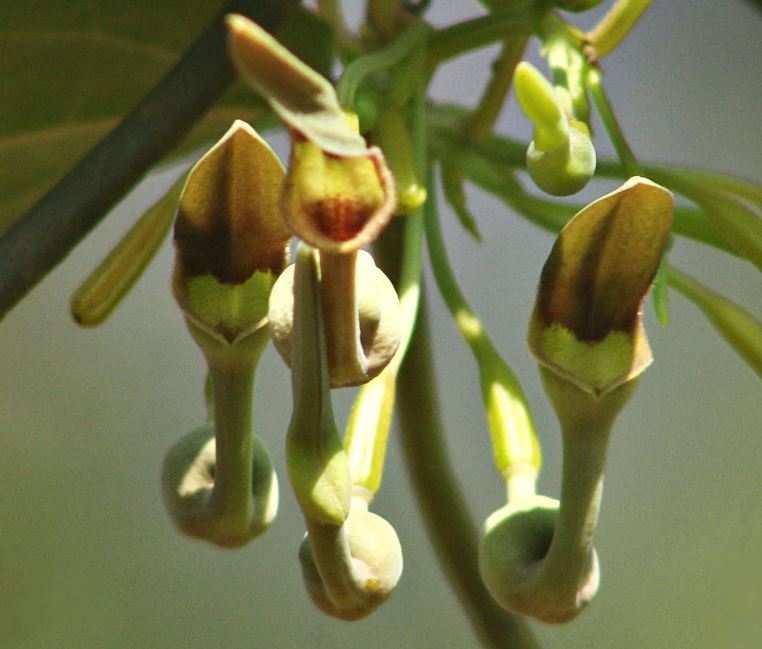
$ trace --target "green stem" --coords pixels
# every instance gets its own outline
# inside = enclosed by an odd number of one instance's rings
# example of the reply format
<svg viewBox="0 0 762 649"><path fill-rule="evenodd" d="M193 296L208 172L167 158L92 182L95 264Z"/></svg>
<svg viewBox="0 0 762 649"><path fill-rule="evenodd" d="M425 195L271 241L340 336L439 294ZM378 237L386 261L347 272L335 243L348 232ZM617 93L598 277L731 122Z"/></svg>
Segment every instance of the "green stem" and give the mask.
<svg viewBox="0 0 762 649"><path fill-rule="evenodd" d="M392 249L396 258L402 250L400 267L395 269L396 284L400 305L400 342L394 357L380 375L361 388L352 411L345 438L345 444L350 460L354 484L364 487L375 494L381 485L399 368L404 360L415 325L419 306L421 286L423 231L423 210L420 206L410 214L394 219L375 248L383 261L384 249L388 255ZM426 164L427 138L425 114L426 85L422 77L425 48L423 43L411 54L411 65L418 70L419 82L413 85L411 134L417 174L421 177Z"/></svg>
<svg viewBox="0 0 762 649"><path fill-rule="evenodd" d="M598 518L603 489L603 477L610 434L615 418L631 396L637 384L635 379L600 397L586 393L542 365L540 371L543 384L557 414L562 429L563 451L562 482L559 513L550 545L537 575L534 588L539 600L558 605L560 615L568 608L572 613L579 608L578 596L591 598L597 588L597 570L594 564L593 537Z"/></svg>
<svg viewBox="0 0 762 649"><path fill-rule="evenodd" d="M499 56L493 65L491 78L477 106L466 122L465 127L466 135L472 139L478 140L492 132L499 115L505 103L506 97L512 84L514 69L521 59L527 44L528 36L522 36L505 41Z"/></svg>
<svg viewBox="0 0 762 649"><path fill-rule="evenodd" d="M341 51L342 57L349 56L356 56L359 52L359 48L357 43L352 35L349 31L343 18L341 6L339 0L317 0L317 13L329 23L333 29L338 49Z"/></svg>
<svg viewBox="0 0 762 649"><path fill-rule="evenodd" d="M349 513L351 490L351 480L347 458L336 427L330 395L323 322L315 252L304 244L300 244L297 250L294 278L294 310L291 355L293 409L286 440L286 456L289 475L296 498L306 518L314 522L338 526L344 523Z"/></svg>
<svg viewBox="0 0 762 649"><path fill-rule="evenodd" d="M477 553L477 532L456 479L443 438L444 433L435 392L426 310L422 302L417 323L404 365L401 369L398 384L398 411L401 443L408 472L425 525L441 566L483 646L490 649L538 649L539 645L524 620L505 613L492 599L479 577Z"/></svg>
<svg viewBox="0 0 762 649"><path fill-rule="evenodd" d="M653 0L618 0L596 27L587 34L587 38L599 58L604 57L616 48L632 29Z"/></svg>
<svg viewBox="0 0 762 649"><path fill-rule="evenodd" d="M351 108L354 104L355 95L358 88L366 76L397 65L428 37L431 29L426 23L419 21L413 24L390 45L380 50L359 57L348 65L337 86L337 95L342 106Z"/></svg>
<svg viewBox="0 0 762 649"><path fill-rule="evenodd" d="M429 41L429 65L434 68L443 62L469 51L486 46L496 41L524 37L531 33L540 15L537 9L537 4L531 0L526 0L513 3L513 7L433 31Z"/></svg>
<svg viewBox="0 0 762 649"><path fill-rule="evenodd" d="M507 478L514 468L534 467L538 471L541 462L539 448L530 411L520 384L516 376L497 351L478 318L460 290L448 259L437 216L435 189L431 177L428 188L429 199L424 209L427 241L433 272L441 294L461 333L471 349L478 363L483 400L488 421L496 466L501 475Z"/></svg>
<svg viewBox="0 0 762 649"><path fill-rule="evenodd" d="M255 371L255 366L228 367L214 364L210 368L214 403L216 454L214 487L210 499L210 507L215 510L223 526L234 525L239 521L246 527L253 512L252 479L253 442L252 437L252 406Z"/></svg>
<svg viewBox="0 0 762 649"><path fill-rule="evenodd" d="M321 281L320 286L321 300L325 329L329 374L334 385L344 385L356 382L358 376L367 374L367 364L360 340L356 277L357 251L346 254L335 254L320 252Z"/></svg>
<svg viewBox="0 0 762 649"><path fill-rule="evenodd" d="M603 124L611 140L617 154L627 175L632 176L641 175L641 169L626 139L606 94L601 81L601 73L599 69L591 66L587 69L586 84L590 92Z"/></svg>
<svg viewBox="0 0 762 649"><path fill-rule="evenodd" d="M747 259L762 270L762 222L757 213L736 197L714 187L701 177L671 169L653 168L649 170L653 179L675 190L701 206L711 225L719 235L738 255Z"/></svg>
<svg viewBox="0 0 762 649"><path fill-rule="evenodd" d="M183 57L130 113L88 153L0 239L0 319L81 241L152 165L156 163L175 147L204 113L214 104L234 79L234 70L227 54L224 15L232 11L246 14L268 29L274 29L288 4L271 0L260 2L238 0L227 5Z"/></svg>

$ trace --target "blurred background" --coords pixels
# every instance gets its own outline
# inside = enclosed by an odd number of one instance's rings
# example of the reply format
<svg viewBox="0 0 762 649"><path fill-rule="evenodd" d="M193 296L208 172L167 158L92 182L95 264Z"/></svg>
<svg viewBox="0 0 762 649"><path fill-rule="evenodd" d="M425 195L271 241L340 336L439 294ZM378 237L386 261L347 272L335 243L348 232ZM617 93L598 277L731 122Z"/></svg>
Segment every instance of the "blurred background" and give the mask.
<svg viewBox="0 0 762 649"><path fill-rule="evenodd" d="M304 528L285 476L282 447L290 412L289 377L279 358L268 349L257 376L255 426L273 453L281 480L281 508L276 522L264 536L239 551L221 551L181 537L171 526L160 499L159 470L167 448L202 421L204 366L168 290L173 251L168 243L128 299L100 329L82 331L68 318L68 296L133 220L165 191L179 170L166 169L146 179L87 240L1 323L0 342L0 648L4 649L177 648L262 649L355 647L436 649L477 646L476 639L443 578L426 540L393 433L383 486L373 507L395 525L404 547L405 571L394 597L368 619L349 624L322 617L305 596L296 555ZM596 545L602 562L602 586L595 600L579 619L563 627L533 626L547 649L615 648L753 649L762 638L762 402L759 379L725 344L692 305L672 293L672 324L661 328L646 308L647 327L656 360L614 430ZM604 61L606 87L634 150L642 161L670 162L728 172L762 183L762 16L740 0L655 3L622 47ZM465 234L447 209L442 218L452 260L464 289L496 343L522 379L537 419L545 460L539 490L557 497L561 473L558 425L540 387L537 370L526 349L525 332L539 273L553 239L477 190L468 194L485 240L480 246ZM503 486L493 466L479 395L476 366L434 288L429 282L439 388L450 451L477 522L502 504ZM751 265L680 240L671 261L762 316L762 283ZM496 50L491 47L446 65L433 81L432 96L471 105L477 100ZM481 12L476 1L433 0L428 18L440 26ZM511 99L499 123L502 131L527 138L528 126ZM352 391L336 394L338 420L344 421ZM589 200L613 187L595 183L582 197ZM603 156L612 150L600 132L595 145ZM285 140L275 137L275 147L285 156ZM588 27L599 12L579 18ZM537 64L537 42L528 49Z"/></svg>

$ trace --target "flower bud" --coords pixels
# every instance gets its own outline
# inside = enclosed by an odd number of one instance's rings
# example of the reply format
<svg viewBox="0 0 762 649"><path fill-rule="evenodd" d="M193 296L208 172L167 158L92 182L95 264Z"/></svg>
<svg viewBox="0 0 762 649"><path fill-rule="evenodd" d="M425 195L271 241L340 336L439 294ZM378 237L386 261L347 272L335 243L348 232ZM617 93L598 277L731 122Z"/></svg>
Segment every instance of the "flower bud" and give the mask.
<svg viewBox="0 0 762 649"><path fill-rule="evenodd" d="M543 269L529 333L530 350L541 364L590 393L600 395L637 376L650 364L652 358L641 320L641 305L655 275L668 241L672 218L673 198L669 191L644 178L634 176L621 187L585 207L562 230Z"/></svg>
<svg viewBox="0 0 762 649"><path fill-rule="evenodd" d="M281 220L278 203L285 172L276 155L251 127L237 120L227 133L191 170L180 200L174 234L177 256L173 285L174 294L189 321L213 337L230 342L266 324L267 302L272 285L287 263L287 244L291 236Z"/></svg>
<svg viewBox="0 0 762 649"><path fill-rule="evenodd" d="M282 216L293 233L310 245L322 251L337 253L346 253L358 250L377 238L393 214L396 202L394 182L380 149L373 147L369 148L366 155L357 157L339 157L327 153L316 144L294 133L289 167L281 200Z"/></svg>

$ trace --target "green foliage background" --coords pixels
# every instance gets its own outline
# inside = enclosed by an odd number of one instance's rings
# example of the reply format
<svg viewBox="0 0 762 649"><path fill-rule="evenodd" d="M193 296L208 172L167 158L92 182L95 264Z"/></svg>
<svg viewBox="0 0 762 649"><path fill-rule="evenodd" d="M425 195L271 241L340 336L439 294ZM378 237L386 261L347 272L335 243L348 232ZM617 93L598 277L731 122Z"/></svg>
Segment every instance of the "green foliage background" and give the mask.
<svg viewBox="0 0 762 649"><path fill-rule="evenodd" d="M319 616L303 593L295 554L304 528L286 484L279 448L289 416L288 375L270 350L259 372L256 425L275 453L282 484L281 515L271 531L241 552L221 552L177 536L160 502L158 471L167 448L202 419L202 359L191 344L167 289L172 250L167 246L131 297L102 329L82 332L67 319L67 296L110 244L171 180L171 173L148 179L83 245L2 323L0 344L0 648L178 648L395 647L438 648L475 646L474 638L437 569L413 505L397 451L393 447L377 509L395 524L404 547L406 567L398 592L369 620L349 625ZM576 647L752 649L762 633L762 488L760 484L762 403L757 376L727 349L692 306L675 296L670 328L647 321L656 361L615 430L597 545L603 565L603 588L589 610L569 627L537 629L546 647ZM6 3L0 11L0 196L0 227L29 204L60 170L102 134L174 60L222 3L186 1L129 7L113 2ZM741 4L696 0L690 3L655 3L623 48L606 60L607 87L640 158L704 166L762 180L762 149L759 140L762 39L759 13ZM523 341L540 266L552 243L549 237L507 212L495 199L471 193L486 243L479 249L452 221L446 233L461 281L499 345L527 383L529 399L535 408L546 459L541 488L557 495L560 456L557 428ZM500 504L502 486L493 469L479 402L475 367L438 298L432 298L443 411L449 427L451 449L476 517L481 519ZM749 306L762 304L762 288L751 266L682 241L673 258L695 268L708 285L740 295ZM470 104L476 99L494 50L469 56L447 67L435 81L434 95ZM478 12L477 2L433 1L432 20L444 24ZM206 123L207 133L222 133L241 106L241 94L232 93ZM512 101L502 123L511 133L527 134ZM29 33L29 15L41 17ZM345 409L352 396L339 396Z"/></svg>

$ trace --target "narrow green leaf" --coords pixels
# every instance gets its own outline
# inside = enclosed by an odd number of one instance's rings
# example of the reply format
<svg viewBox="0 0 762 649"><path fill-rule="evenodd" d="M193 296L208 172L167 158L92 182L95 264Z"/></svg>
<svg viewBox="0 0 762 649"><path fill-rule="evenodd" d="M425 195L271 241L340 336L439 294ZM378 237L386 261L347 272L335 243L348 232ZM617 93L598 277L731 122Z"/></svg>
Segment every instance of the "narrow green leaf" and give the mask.
<svg viewBox="0 0 762 649"><path fill-rule="evenodd" d="M138 279L158 251L174 220L181 192L188 174L184 174L165 194L162 198L149 208L82 284L71 298L71 314L75 321L82 326L95 326L102 323L123 299Z"/></svg>
<svg viewBox="0 0 762 649"><path fill-rule="evenodd" d="M702 311L713 326L758 375L762 378L762 322L738 305L703 285L688 275L670 266L667 270L668 280L671 286L692 302Z"/></svg>

